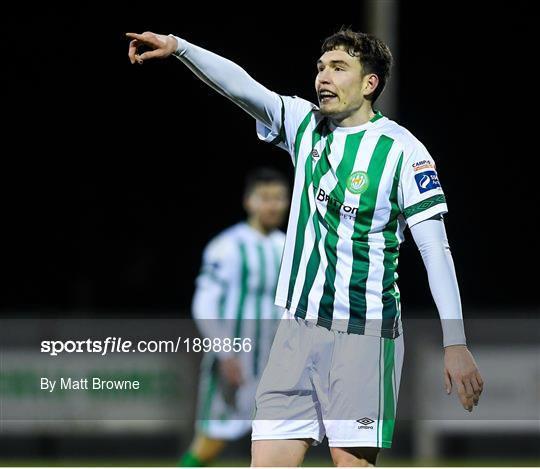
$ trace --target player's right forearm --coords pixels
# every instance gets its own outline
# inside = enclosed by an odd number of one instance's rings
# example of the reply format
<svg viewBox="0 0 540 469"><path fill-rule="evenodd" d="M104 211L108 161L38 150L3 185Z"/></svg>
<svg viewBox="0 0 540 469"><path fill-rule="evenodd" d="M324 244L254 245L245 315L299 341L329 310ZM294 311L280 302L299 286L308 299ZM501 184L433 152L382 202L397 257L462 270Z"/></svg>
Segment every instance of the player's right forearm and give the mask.
<svg viewBox="0 0 540 469"><path fill-rule="evenodd" d="M175 56L187 66L192 72L208 85L231 100L255 118L270 126L272 122L271 116L280 111L281 102L277 94L269 90L255 80L242 68L233 62L175 36L178 44Z"/></svg>

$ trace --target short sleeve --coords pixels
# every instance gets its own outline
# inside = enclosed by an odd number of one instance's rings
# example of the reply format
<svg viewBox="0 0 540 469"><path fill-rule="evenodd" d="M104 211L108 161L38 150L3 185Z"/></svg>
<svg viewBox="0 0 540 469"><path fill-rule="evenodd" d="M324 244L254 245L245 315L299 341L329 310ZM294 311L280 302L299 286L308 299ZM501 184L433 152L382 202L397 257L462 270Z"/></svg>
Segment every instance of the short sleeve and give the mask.
<svg viewBox="0 0 540 469"><path fill-rule="evenodd" d="M415 141L409 150L405 150L401 172L399 205L405 219L410 227L422 221L447 212L446 199L437 174L435 162L427 150L419 141Z"/></svg>
<svg viewBox="0 0 540 469"><path fill-rule="evenodd" d="M196 288L192 303L192 309L193 317L197 320L220 319L225 319L224 300L231 286L235 281L238 274L238 256L233 244L230 240L218 238L209 243L204 252L202 266L196 281ZM210 329L212 325L212 321L199 321L199 327L205 336L210 336Z"/></svg>
<svg viewBox="0 0 540 469"><path fill-rule="evenodd" d="M197 282L204 281L209 281L214 282L220 285L225 286L230 283L236 274L237 268L237 257L234 243L227 239L220 239L218 238L211 241L205 249L200 272Z"/></svg>
<svg viewBox="0 0 540 469"><path fill-rule="evenodd" d="M295 158L295 144L296 138L300 132L308 126L313 114L313 111L317 109L315 105L301 98L278 95L281 102L281 106L276 108L271 117L272 121L271 127L258 120L256 124L258 138L265 142L273 144L287 151L291 154L294 164Z"/></svg>

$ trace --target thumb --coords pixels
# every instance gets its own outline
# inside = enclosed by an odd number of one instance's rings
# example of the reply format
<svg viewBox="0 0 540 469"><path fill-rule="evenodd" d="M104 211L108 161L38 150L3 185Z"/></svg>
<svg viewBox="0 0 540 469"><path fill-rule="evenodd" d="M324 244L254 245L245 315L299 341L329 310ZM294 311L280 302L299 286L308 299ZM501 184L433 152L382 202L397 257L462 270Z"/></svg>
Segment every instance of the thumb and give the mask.
<svg viewBox="0 0 540 469"><path fill-rule="evenodd" d="M452 383L451 378L447 370L445 369L444 375L445 385L445 389L447 394L450 394L452 389Z"/></svg>
<svg viewBox="0 0 540 469"><path fill-rule="evenodd" d="M153 51L149 51L145 52L138 57L139 61L143 61L155 58L162 58L164 53L160 50L151 50Z"/></svg>

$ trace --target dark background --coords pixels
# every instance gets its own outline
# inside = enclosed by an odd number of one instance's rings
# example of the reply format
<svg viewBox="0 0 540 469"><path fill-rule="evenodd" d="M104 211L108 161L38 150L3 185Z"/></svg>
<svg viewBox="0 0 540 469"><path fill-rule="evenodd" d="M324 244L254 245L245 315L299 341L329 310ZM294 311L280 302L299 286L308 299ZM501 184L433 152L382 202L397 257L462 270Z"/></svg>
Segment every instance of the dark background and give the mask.
<svg viewBox="0 0 540 469"><path fill-rule="evenodd" d="M200 82L175 58L131 67L127 57L126 31L174 33L239 63L258 80L275 91L314 100L315 63L323 39L344 25L368 31L364 2L346 1L326 3L269 3L237 4L112 2L108 5L75 6L5 7L0 22L3 33L1 84L2 102L2 280L1 309L5 315L40 311L54 314L148 312L187 314L203 247L212 236L243 217L241 197L245 171L260 165L273 165L292 177L292 167L287 153L257 141L253 119ZM531 2L401 2L399 22L399 115L389 115L414 133L434 156L450 208L446 222L466 315L519 314L538 305L532 291L537 282L531 271L537 256L537 207L532 200L536 147L533 64L537 56L532 37L536 24ZM434 310L421 258L409 234L399 263L404 310Z"/></svg>

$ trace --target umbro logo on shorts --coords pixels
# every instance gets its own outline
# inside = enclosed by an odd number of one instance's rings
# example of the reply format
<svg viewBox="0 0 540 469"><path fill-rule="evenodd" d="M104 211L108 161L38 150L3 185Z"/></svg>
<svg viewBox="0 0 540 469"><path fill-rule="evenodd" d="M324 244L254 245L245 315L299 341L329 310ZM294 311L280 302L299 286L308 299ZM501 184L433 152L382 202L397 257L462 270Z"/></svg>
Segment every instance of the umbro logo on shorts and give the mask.
<svg viewBox="0 0 540 469"><path fill-rule="evenodd" d="M373 429L373 426L369 425L375 422L372 419L365 417L357 420L355 421L359 423L362 425L358 426L358 429Z"/></svg>
<svg viewBox="0 0 540 469"><path fill-rule="evenodd" d="M319 158L320 156L318 151L316 150L318 149L313 149L311 153L311 156L315 159Z"/></svg>
<svg viewBox="0 0 540 469"><path fill-rule="evenodd" d="M357 420L355 421L363 425L368 425L374 423L374 420L373 420L369 418L365 417Z"/></svg>

